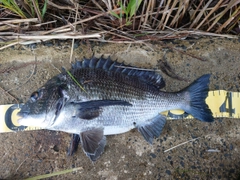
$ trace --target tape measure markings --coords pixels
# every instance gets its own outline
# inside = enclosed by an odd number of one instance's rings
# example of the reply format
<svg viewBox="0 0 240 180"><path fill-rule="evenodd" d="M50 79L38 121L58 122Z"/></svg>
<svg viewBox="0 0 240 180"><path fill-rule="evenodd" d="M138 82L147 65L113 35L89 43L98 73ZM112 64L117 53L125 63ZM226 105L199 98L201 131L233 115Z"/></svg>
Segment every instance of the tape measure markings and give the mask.
<svg viewBox="0 0 240 180"><path fill-rule="evenodd" d="M206 102L211 110L215 118L225 118L223 117L232 118L240 118L240 99L239 92L233 92L222 90L216 90L214 91L209 91L208 96L206 99ZM36 127L32 127L22 126L18 125L17 121L19 117L17 116L17 112L20 110L18 105L17 104L14 104L10 105L0 105L0 133L3 132L11 132L23 130L23 131L32 130L38 130L42 128ZM194 117L187 113L181 110L172 110L161 113L167 117L167 120L186 119L193 119Z"/></svg>

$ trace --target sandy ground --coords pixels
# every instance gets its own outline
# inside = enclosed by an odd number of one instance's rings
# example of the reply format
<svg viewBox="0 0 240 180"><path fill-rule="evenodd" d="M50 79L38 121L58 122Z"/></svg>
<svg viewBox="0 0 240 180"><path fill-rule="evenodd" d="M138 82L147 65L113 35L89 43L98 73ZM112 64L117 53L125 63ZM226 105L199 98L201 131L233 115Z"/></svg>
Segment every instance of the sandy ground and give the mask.
<svg viewBox="0 0 240 180"><path fill-rule="evenodd" d="M240 177L240 119L216 118L214 123L205 123L195 120L186 120L168 121L160 137L155 140L152 146L146 143L142 136L135 130L124 134L107 137L107 145L104 153L96 163L92 164L80 148L74 156L68 157L66 153L70 138L68 133L43 130L0 134L0 179L22 179L39 175L51 173L77 167L78 171L54 177L50 179L139 179L236 179ZM105 55L126 62L139 67L159 69L159 63L164 59L168 62L178 76L187 79L187 81L180 81L169 77L162 73L166 81L166 91L178 91L203 74L210 73L211 77L210 90L224 89L230 91L240 91L240 40L238 39L200 38L202 39L180 40L171 41L158 44L153 44L149 46L129 44L76 43L76 47L73 55L80 60L83 56L90 57L94 52L96 56ZM25 102L31 93L42 85L54 75L58 74L62 66L69 68L70 46L69 42L55 42L54 47L52 43L28 47L17 46L0 52L0 87L7 91L20 102ZM17 103L12 97L1 90L0 104L6 104ZM193 138L198 139L167 152L163 151ZM166 47L166 45L205 60L201 61L188 55ZM208 149L218 149L220 152L207 152ZM37 58L37 65L33 64Z"/></svg>

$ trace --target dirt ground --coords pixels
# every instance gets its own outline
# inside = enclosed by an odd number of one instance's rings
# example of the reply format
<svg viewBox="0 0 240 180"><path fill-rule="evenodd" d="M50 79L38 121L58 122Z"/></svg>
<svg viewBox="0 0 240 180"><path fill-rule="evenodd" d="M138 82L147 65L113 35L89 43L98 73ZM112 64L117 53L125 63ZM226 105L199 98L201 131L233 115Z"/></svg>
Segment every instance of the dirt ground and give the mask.
<svg viewBox="0 0 240 180"><path fill-rule="evenodd" d="M105 151L95 164L91 163L80 148L71 158L66 154L70 139L70 135L66 133L45 130L29 131L13 133L0 133L0 179L23 179L39 175L47 174L79 167L78 171L57 176L49 179L106 179L110 180L117 179L202 179L240 179L240 119L216 118L214 123L206 123L195 120L182 120L168 121L160 137L155 140L151 147L136 130L119 135L107 136L107 144ZM199 39L177 40L147 45L90 43L76 42L74 52L74 56L80 60L83 56L90 57L93 53L98 57L102 55L111 57L139 67L159 69L161 60L166 60L178 76L187 79L187 81L180 81L172 78L161 72L166 82L166 91L177 91L187 86L198 77L207 73L211 74L210 90L216 90L221 89L240 92L240 39L202 38ZM44 45L18 46L0 51L0 90L1 94L0 104L7 104L16 103L14 96L20 103L25 102L31 93L42 85L54 75L58 74L62 66L69 69L70 65L69 61L71 46L70 42L58 41ZM163 151L194 138L199 138L167 152ZM217 149L219 152L208 152L209 149ZM189 55L193 55L205 61L197 59ZM13 97L4 92L4 90L9 92ZM170 50L167 46L174 48Z"/></svg>

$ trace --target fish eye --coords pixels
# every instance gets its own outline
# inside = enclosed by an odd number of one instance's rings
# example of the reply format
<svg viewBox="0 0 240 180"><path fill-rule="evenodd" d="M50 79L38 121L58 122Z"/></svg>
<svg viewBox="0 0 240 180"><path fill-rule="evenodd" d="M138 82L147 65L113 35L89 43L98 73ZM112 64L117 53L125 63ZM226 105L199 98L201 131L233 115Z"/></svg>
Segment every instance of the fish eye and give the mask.
<svg viewBox="0 0 240 180"><path fill-rule="evenodd" d="M31 100L34 102L38 100L39 97L39 93L37 92L33 92L31 96Z"/></svg>

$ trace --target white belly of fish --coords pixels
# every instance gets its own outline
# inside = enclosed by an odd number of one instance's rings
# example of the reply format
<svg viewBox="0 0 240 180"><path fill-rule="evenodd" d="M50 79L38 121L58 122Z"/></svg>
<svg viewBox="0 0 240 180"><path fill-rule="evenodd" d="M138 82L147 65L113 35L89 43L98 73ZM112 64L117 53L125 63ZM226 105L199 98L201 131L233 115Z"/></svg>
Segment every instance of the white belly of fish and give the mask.
<svg viewBox="0 0 240 180"><path fill-rule="evenodd" d="M117 126L112 127L108 126L109 127L104 127L104 135L111 135L120 134L130 131L130 130L135 128L134 126L124 127L115 127Z"/></svg>
<svg viewBox="0 0 240 180"><path fill-rule="evenodd" d="M153 108L147 108L136 106L128 107L130 106L109 106L107 107L103 107L100 116L91 120L82 119L75 116L77 115L76 109L67 109L62 111L52 126L47 129L64 131L65 132L78 134L81 132L91 129L91 128L102 127L104 128L104 135L111 135L124 133L133 129L138 125L156 116L159 111L157 107Z"/></svg>

